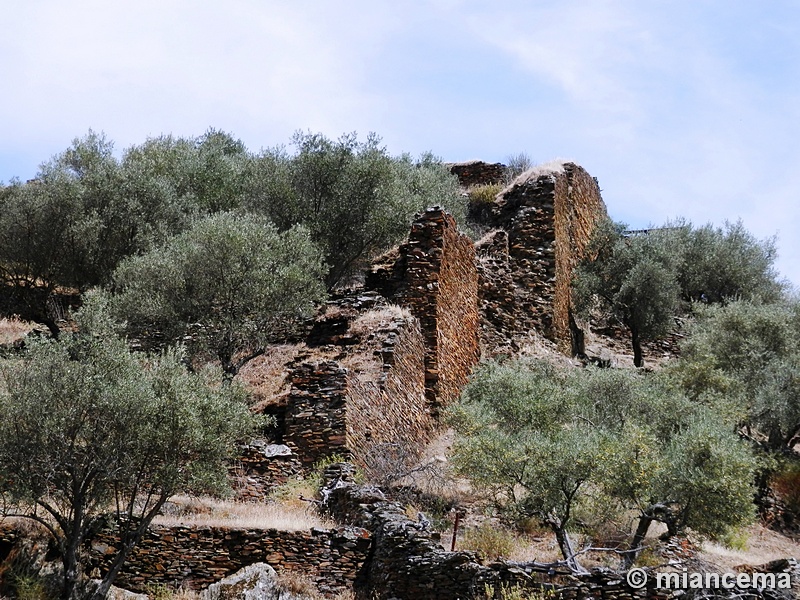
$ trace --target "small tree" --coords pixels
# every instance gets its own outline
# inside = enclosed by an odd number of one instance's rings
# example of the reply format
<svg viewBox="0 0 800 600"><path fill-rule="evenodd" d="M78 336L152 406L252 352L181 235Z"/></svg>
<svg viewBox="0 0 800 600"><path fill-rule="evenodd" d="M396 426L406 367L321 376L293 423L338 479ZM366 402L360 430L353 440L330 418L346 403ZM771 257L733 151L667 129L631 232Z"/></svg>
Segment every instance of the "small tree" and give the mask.
<svg viewBox="0 0 800 600"><path fill-rule="evenodd" d="M457 179L438 161L429 154L414 162L409 156L392 157L375 134L370 134L365 142L359 142L355 134L345 135L335 142L320 134L297 133L292 141L297 151L291 155L282 148L268 149L252 160L246 177L245 208L268 217L282 230L299 223L308 227L314 239L323 249L329 269L324 281L330 290L364 266L368 260L404 238L415 212L436 204L446 207L457 216L463 215L465 204L459 193Z"/></svg>
<svg viewBox="0 0 800 600"><path fill-rule="evenodd" d="M491 491L499 504L521 517L534 516L552 529L564 558L574 571L584 571L577 560L569 532L576 508L584 499L588 489L602 479L601 449L603 444L603 432L591 428L587 422L576 418L572 395L562 393L565 377L542 363L504 365L489 364L477 372L465 390L462 403L450 410L449 419L460 435L454 448L454 460L458 471L483 488Z"/></svg>
<svg viewBox="0 0 800 600"><path fill-rule="evenodd" d="M753 516L752 489L755 461L747 446L736 437L729 425L710 408L693 403L654 376L645 377L629 371L593 370L560 371L538 363L512 363L502 365L490 364L481 369L466 388L461 404L451 410L450 418L458 433L454 461L461 473L495 494L501 505L522 516L535 516L553 530L567 565L580 572L569 534L575 512L591 510L591 496L607 498L638 512L638 526L631 536L627 563L632 562L653 520L665 523L673 534L689 527L713 537Z"/></svg>
<svg viewBox="0 0 800 600"><path fill-rule="evenodd" d="M800 366L800 305L795 301L767 304L757 301L738 301L722 306L711 306L699 311L698 318L691 330L692 334L682 346L682 357L673 369L681 385L697 394L713 392L717 388L722 388L728 397L734 399L741 412L738 425L763 434L762 445L769 451L789 451L800 437L800 378L797 374Z"/></svg>
<svg viewBox="0 0 800 600"><path fill-rule="evenodd" d="M745 229L741 221L734 223L725 222L723 227L715 227L710 224L700 227L693 227L690 223L681 220L667 224L668 230L663 233L676 255L680 255L680 265L678 279L683 300L687 302L724 303L740 298L751 299L757 297L770 302L779 300L786 285L779 280L774 265L777 254L775 238L759 240Z"/></svg>
<svg viewBox="0 0 800 600"><path fill-rule="evenodd" d="M115 313L134 327L157 327L171 340L178 341L190 338L189 347L194 354L209 353L218 360L227 379L233 378L244 364L262 353L276 331L285 332L299 319L308 315L325 294L321 281L324 271L320 253L312 243L306 230L298 226L279 234L268 222L256 217L221 213L207 218L161 247L123 262L113 276L117 292L113 302Z"/></svg>
<svg viewBox="0 0 800 600"><path fill-rule="evenodd" d="M643 367L642 340L651 339L666 332L677 311L680 292L677 277L678 258L664 242L664 237L656 233L629 237L622 236L624 226L607 221L599 225L588 248L588 259L577 269L574 284L576 310L580 313L588 314L598 300L601 308L620 320L630 331L635 366Z"/></svg>
<svg viewBox="0 0 800 600"><path fill-rule="evenodd" d="M21 362L4 361L0 367L0 488L7 513L39 522L52 536L64 567L62 597L66 599L78 596L84 541L111 516L120 540L109 569L93 597L104 598L130 552L168 498L180 490L211 491L225 486L224 460L232 450L234 441L247 433L252 422L238 387L211 386L206 377L186 373L179 353L171 352L143 362L130 354L124 341L114 336L101 319L86 312L78 320L91 328L61 341L33 342Z"/></svg>

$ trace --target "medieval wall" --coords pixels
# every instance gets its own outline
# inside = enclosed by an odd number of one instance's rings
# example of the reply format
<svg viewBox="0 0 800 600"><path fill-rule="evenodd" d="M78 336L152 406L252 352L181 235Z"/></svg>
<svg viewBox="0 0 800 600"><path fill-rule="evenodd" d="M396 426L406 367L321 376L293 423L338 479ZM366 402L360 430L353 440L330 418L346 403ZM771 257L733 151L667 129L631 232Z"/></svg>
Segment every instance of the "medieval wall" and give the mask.
<svg viewBox="0 0 800 600"><path fill-rule="evenodd" d="M302 474L302 463L297 455L286 446L269 444L264 440L255 440L249 444L239 447L236 458L228 464L228 478L238 500L262 501L273 489ZM275 452L276 448L282 451Z"/></svg>
<svg viewBox="0 0 800 600"><path fill-rule="evenodd" d="M434 424L425 397L425 347L419 321L409 316L398 316L373 334L361 350L361 355L372 359L377 364L367 365L359 372L356 359L347 362L351 366L348 380L347 427L347 446L359 462L369 462L372 451L386 444L409 446L420 452L428 440Z"/></svg>
<svg viewBox="0 0 800 600"><path fill-rule="evenodd" d="M355 583L356 598L367 600L414 599L461 600L486 598L486 585L491 586L499 598L502 587L515 586L540 594L544 588L557 600L664 600L690 594L698 590L657 589L654 569L646 569L648 577L644 588L632 588L620 573L600 567L585 575L575 575L557 565L501 561L485 564L476 553L465 551L451 552L444 550L434 535L418 523L408 518L402 506L398 503L387 501L378 489L353 484L351 465L335 464L326 469L325 476L329 491L326 506L330 513L339 520L363 527L372 533L372 548L360 576ZM796 561L788 559L744 569L759 572L790 573L793 578L797 578L798 568ZM716 597L740 600L741 590L713 590ZM755 598L776 598L774 590L747 590ZM681 559L677 556L668 562L673 569L680 569Z"/></svg>
<svg viewBox="0 0 800 600"><path fill-rule="evenodd" d="M460 233L453 217L439 207L433 207L418 215L412 226L408 242L400 247L397 254L389 264L377 264L367 278L366 286L377 290L389 298L407 307L420 321L426 348L425 368L426 396L434 415L443 407L457 399L480 355L479 337L478 278L474 245L468 236Z"/></svg>
<svg viewBox="0 0 800 600"><path fill-rule="evenodd" d="M575 354L584 354L582 334L572 319L571 286L573 272L585 255L585 251L595 228L599 221L607 216L606 208L601 196L597 181L582 168L574 163L565 163L564 168L564 177L558 178L554 217L556 238L555 253L556 272L553 313L553 332L561 350Z"/></svg>
<svg viewBox="0 0 800 600"><path fill-rule="evenodd" d="M331 354L335 359L313 361L303 358L291 371L291 388L288 396L282 439L306 467L323 458L339 454L363 463L372 448L379 444L392 443L413 439L420 450L427 440L433 427L431 412L425 399L425 344L419 320L397 308L365 312L335 313L318 331L319 353Z"/></svg>
<svg viewBox="0 0 800 600"><path fill-rule="evenodd" d="M563 352L581 352L581 335L571 322L571 280L573 270L582 257L594 226L606 213L596 181L581 167L572 163L553 163L532 170L521 176L507 188L485 213L481 225L493 229L477 246L480 280L481 324L482 342L493 353L510 346L515 351L515 344L531 332L535 331L556 342Z"/></svg>
<svg viewBox="0 0 800 600"><path fill-rule="evenodd" d="M138 592L146 592L149 586L160 585L201 589L253 563L266 562L278 572L295 571L308 576L322 593L333 593L352 588L366 560L371 543L370 532L348 526L330 530L290 531L247 529L242 530L217 527L151 526L146 535L133 551L114 585ZM117 539L112 532L104 532L95 536L90 543L89 571L97 570L94 575L103 574L109 567Z"/></svg>
<svg viewBox="0 0 800 600"><path fill-rule="evenodd" d="M490 184L497 184L503 182L506 174L506 165L499 163L488 163L477 160L448 164L450 172L458 178L460 184L464 187L468 187L473 185Z"/></svg>
<svg viewBox="0 0 800 600"><path fill-rule="evenodd" d="M338 361L324 360L319 362L304 362L293 369L291 376L291 388L286 413L283 440L300 458L303 464L309 466L321 458L335 454L349 455L346 448L347 370Z"/></svg>

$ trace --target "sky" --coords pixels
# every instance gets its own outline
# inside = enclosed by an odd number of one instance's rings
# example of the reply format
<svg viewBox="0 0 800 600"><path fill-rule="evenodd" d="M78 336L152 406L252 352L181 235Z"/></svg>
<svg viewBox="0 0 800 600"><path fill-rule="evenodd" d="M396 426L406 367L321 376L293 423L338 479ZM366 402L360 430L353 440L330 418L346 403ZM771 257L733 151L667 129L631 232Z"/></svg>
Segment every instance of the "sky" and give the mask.
<svg viewBox="0 0 800 600"><path fill-rule="evenodd" d="M114 141L117 152L157 135L199 136L211 127L232 133L252 150L289 144L294 131L312 131L336 138L345 133L377 133L392 154L432 152L446 161L481 160L498 163L522 152L538 163L560 158L573 160L598 179L610 216L637 229L683 216L698 225L740 220L757 238L778 237L778 270L796 286L800 284L800 6L799 0L494 0L292 0L134 0L2 0L0 26L0 181L32 178L41 164L93 129Z"/></svg>

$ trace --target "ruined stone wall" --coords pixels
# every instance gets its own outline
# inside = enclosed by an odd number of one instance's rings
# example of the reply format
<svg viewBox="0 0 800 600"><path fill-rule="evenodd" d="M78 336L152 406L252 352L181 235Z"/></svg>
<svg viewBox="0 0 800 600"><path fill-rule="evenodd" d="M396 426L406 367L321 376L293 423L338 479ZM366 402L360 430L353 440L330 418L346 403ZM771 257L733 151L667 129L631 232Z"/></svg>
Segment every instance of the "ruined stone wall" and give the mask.
<svg viewBox="0 0 800 600"><path fill-rule="evenodd" d="M305 362L296 367L291 374L292 385L289 396L285 420L284 442L295 452L305 466L309 466L321 458L337 454L350 456L346 446L347 370L337 361L327 360L318 362Z"/></svg>
<svg viewBox="0 0 800 600"><path fill-rule="evenodd" d="M487 163L482 161L474 160L465 162L449 164L450 172L458 178L461 186L466 187L474 185L489 184L496 184L504 181L506 170L506 165L499 163Z"/></svg>
<svg viewBox="0 0 800 600"><path fill-rule="evenodd" d="M576 329L571 318L571 281L573 270L580 260L596 223L607 214L596 181L583 169L573 163L556 163L526 173L505 190L484 215L480 225L495 229L478 243L482 341L491 353L510 347L514 351L517 340L523 340L532 330L556 342L562 351L575 353L582 350L581 332Z"/></svg>
<svg viewBox="0 0 800 600"><path fill-rule="evenodd" d="M287 446L280 446L288 452L279 454L269 451L276 446L265 443L262 439L240 447L237 453L237 457L228 464L228 478L237 499L257 501L263 500L272 490L302 473L302 462Z"/></svg>
<svg viewBox="0 0 800 600"><path fill-rule="evenodd" d="M436 536L419 523L408 518L401 504L388 501L377 488L356 485L351 478L354 470L349 464L335 464L326 469L325 476L328 488L326 508L337 520L355 524L372 532L372 549L360 576L355 583L356 598L364 600L453 600L486 599L486 585L493 587L497 599L503 587L515 586L535 592L549 590L555 600L665 600L682 596L694 590L656 589L655 570L647 569L647 584L642 588L631 588L624 575L605 568L596 569L585 575L574 575L560 566L530 562L494 562L486 565L474 552L449 552L443 549ZM796 560L786 559L754 567L744 566L744 571L793 573L796 579L798 572ZM741 600L741 590L714 590L714 597ZM772 590L748 590L754 598L777 598ZM668 568L680 570L682 560L675 558Z"/></svg>
<svg viewBox="0 0 800 600"><path fill-rule="evenodd" d="M363 465L372 448L379 444L396 443L413 439L420 450L428 439L433 426L431 414L425 399L425 344L418 319L396 308L377 312L337 314L329 320L337 325L323 324L317 331L329 331L329 337L319 333L318 341L325 352L334 356L336 360L311 361L304 359L293 368L291 375L292 384L288 398L282 439L306 466L336 454L351 457ZM334 340L345 345L327 344Z"/></svg>
<svg viewBox="0 0 800 600"><path fill-rule="evenodd" d="M596 180L580 167L572 163L564 164L565 177L558 178L559 188L556 193L555 214L556 246L555 250L556 272L553 313L553 332L561 350L575 354L583 354L584 350L582 336L582 332L576 331L576 326L572 317L571 284L574 269L584 257L586 248L596 226L601 219L607 216L606 209Z"/></svg>
<svg viewBox="0 0 800 600"><path fill-rule="evenodd" d="M482 311L482 341L491 351L510 345L515 350L514 342L534 330L547 337L553 337L553 300L555 289L555 211L556 177L549 174L508 187L502 197L495 202L486 225L499 229L479 245L480 298Z"/></svg>
<svg viewBox="0 0 800 600"><path fill-rule="evenodd" d="M430 436L434 424L425 399L425 347L419 321L412 317L398 317L376 333L360 350L362 354L372 349L373 360L377 362L377 369L365 369L360 373L351 368L348 380L347 399L347 447L351 450L357 461L363 464L370 461L373 451L380 452L381 447L387 444L401 446L406 450L421 451Z"/></svg>
<svg viewBox="0 0 800 600"><path fill-rule="evenodd" d="M443 407L457 399L480 355L478 332L479 324L478 299L478 276L474 246L469 237L460 233L454 218L439 207L433 207L418 215L412 226L408 242L400 247L397 258L391 265L378 265L367 278L366 285L405 306L419 319L425 341L426 396L434 415Z"/></svg>
<svg viewBox="0 0 800 600"><path fill-rule="evenodd" d="M321 592L330 594L352 588L367 558L371 542L370 532L359 528L345 527L330 530L290 531L247 529L242 530L217 527L151 526L150 530L133 551L114 585L138 592L146 592L148 586L161 585L201 589L253 563L266 562L278 572L295 571L310 577ZM95 536L90 543L89 570L100 576L106 571L112 558L117 539L110 531Z"/></svg>

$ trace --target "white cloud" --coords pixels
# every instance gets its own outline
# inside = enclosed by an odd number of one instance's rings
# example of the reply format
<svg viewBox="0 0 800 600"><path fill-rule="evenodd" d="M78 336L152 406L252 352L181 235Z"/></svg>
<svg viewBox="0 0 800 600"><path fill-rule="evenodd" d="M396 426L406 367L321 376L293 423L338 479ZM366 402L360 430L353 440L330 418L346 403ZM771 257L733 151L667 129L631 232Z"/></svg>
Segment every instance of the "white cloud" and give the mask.
<svg viewBox="0 0 800 600"><path fill-rule="evenodd" d="M793 59L800 51L800 28L789 3L776 2L769 8L723 2L646 3L633 0L565 0L479 3L468 0L429 0L420 3L359 0L343 4L309 0L287 3L276 0L141 0L130 4L95 0L12 0L1 16L4 34L0 39L0 169L0 180L29 170L88 129L104 130L121 148L162 132L196 136L211 125L239 135L251 148L287 142L295 129L312 129L334 137L346 131L378 131L393 152L432 150L448 159L482 158L496 161L523 150L541 162L558 155L573 156L599 179L612 215L645 224L682 214L698 222L741 218L761 237L781 230L782 256L799 258L796 164L800 161L800 68ZM800 283L800 268L785 260L781 267Z"/></svg>

